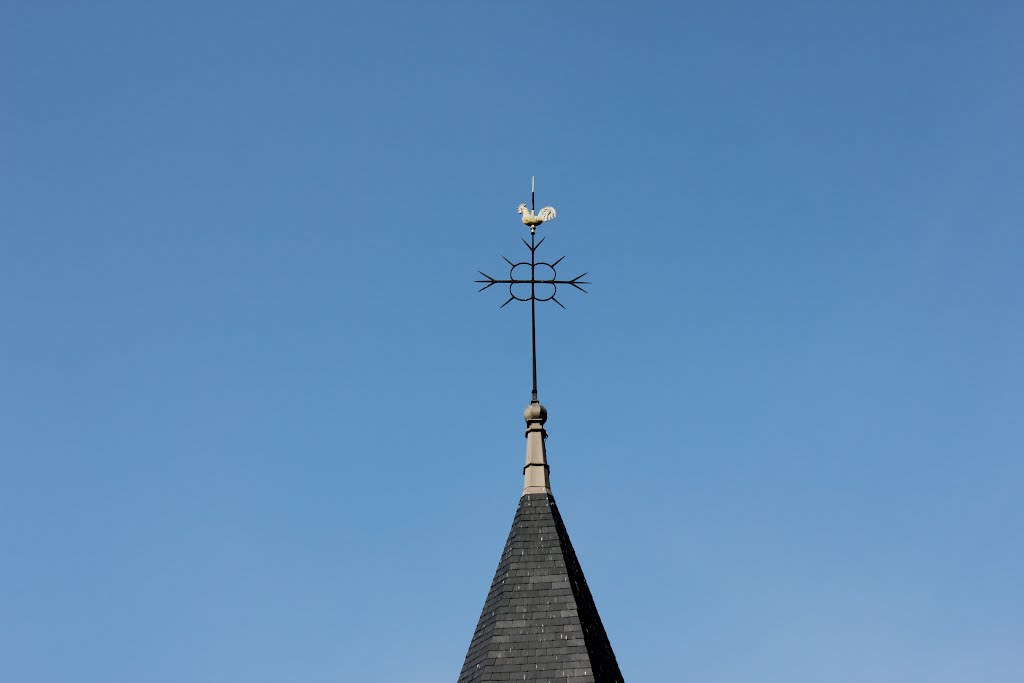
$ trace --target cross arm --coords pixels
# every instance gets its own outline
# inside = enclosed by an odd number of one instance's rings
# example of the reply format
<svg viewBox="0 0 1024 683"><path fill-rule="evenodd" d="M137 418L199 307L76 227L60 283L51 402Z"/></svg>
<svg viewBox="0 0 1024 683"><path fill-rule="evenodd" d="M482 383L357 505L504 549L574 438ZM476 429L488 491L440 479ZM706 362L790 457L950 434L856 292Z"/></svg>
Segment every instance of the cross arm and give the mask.
<svg viewBox="0 0 1024 683"><path fill-rule="evenodd" d="M484 285L477 291L482 291L496 284L556 284L570 285L586 293L588 292L580 285L588 285L593 283L580 279L588 273L584 273L569 280L549 279L497 279L482 272L478 271L485 279L474 280L475 283L480 283Z"/></svg>

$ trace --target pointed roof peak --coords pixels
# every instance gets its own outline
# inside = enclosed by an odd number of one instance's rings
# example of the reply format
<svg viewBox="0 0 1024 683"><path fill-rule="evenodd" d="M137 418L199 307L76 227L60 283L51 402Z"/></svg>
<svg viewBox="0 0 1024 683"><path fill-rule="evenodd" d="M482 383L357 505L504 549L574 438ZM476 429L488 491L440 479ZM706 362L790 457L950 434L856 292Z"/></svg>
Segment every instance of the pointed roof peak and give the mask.
<svg viewBox="0 0 1024 683"><path fill-rule="evenodd" d="M584 683L622 683L623 679L590 591L553 497L550 493L523 494L519 502L512 527L457 683L481 683L485 681L553 681L567 679Z"/></svg>

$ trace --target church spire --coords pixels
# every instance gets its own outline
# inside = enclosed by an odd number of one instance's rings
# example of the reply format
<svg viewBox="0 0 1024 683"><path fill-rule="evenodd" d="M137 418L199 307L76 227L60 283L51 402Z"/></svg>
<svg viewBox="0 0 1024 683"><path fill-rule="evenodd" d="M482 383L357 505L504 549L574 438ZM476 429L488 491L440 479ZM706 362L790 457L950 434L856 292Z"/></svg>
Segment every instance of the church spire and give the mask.
<svg viewBox="0 0 1024 683"><path fill-rule="evenodd" d="M498 280L483 273L482 290L496 284L508 284L510 296L503 306L514 300L530 302L533 369L532 401L524 412L527 445L523 489L513 523L458 679L458 683L482 683L486 681L551 681L571 680L580 683L623 683L623 677L551 490L545 448L547 409L538 401L536 362L536 302L555 300L558 285L570 285L582 291L584 274L570 280L559 280L555 268L562 258L552 263L538 262L534 256L544 238L535 243L536 227L556 216L553 207L545 207L536 213L531 196L531 210L520 204L523 223L531 229L530 262L515 263L505 259L511 267L508 279Z"/></svg>

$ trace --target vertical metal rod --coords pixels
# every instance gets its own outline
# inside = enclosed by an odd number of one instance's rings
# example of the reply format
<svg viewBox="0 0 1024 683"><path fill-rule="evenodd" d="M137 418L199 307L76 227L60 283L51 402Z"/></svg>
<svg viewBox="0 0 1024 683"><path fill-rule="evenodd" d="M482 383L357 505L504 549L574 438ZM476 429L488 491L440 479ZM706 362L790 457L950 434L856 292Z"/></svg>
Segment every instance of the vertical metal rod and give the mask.
<svg viewBox="0 0 1024 683"><path fill-rule="evenodd" d="M531 329L532 351L532 402L538 402L537 371L536 328L535 306L536 302L535 293L535 243L535 235L531 234Z"/></svg>
<svg viewBox="0 0 1024 683"><path fill-rule="evenodd" d="M531 226L531 330L532 352L532 402L538 402L537 371L536 329L535 304L536 306L535 287L535 251L536 247L535 242L535 228ZM535 212L535 177L531 176L531 211Z"/></svg>

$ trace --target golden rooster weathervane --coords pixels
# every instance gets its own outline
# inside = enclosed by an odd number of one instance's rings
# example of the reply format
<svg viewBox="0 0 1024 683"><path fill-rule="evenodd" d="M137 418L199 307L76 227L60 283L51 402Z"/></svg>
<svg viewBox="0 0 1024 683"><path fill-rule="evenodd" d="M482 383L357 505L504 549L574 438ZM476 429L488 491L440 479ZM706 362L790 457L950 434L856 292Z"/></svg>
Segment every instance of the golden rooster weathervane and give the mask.
<svg viewBox="0 0 1024 683"><path fill-rule="evenodd" d="M525 203L520 204L517 209L517 213L522 215L522 221L526 226L530 227L531 234L535 234L536 228L543 223L554 219L557 215L554 207L548 206L544 207L538 212L534 213L535 207L535 177L531 177L531 207L528 209Z"/></svg>
<svg viewBox="0 0 1024 683"><path fill-rule="evenodd" d="M502 308L513 301L529 302L531 307L532 377L532 403L538 403L536 331L536 302L553 301L561 307L566 308L556 297L559 285L569 286L586 293L583 286L591 283L582 280L586 272L571 279L559 279L556 268L564 257L551 262L538 261L535 253L547 237L536 240L536 228L543 223L555 218L556 214L554 207L547 206L535 213L535 201L534 182L531 178L531 208L527 209L526 204L520 204L518 210L524 224L530 228L531 238L529 242L522 240L530 252L532 260L516 262L502 256L510 268L508 279L498 279L478 270L483 279L474 281L482 285L480 292L496 284L509 285L509 298L502 304Z"/></svg>

